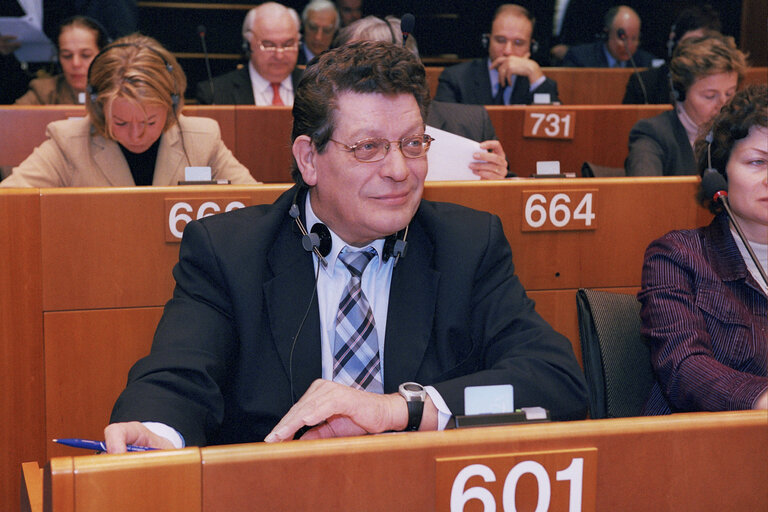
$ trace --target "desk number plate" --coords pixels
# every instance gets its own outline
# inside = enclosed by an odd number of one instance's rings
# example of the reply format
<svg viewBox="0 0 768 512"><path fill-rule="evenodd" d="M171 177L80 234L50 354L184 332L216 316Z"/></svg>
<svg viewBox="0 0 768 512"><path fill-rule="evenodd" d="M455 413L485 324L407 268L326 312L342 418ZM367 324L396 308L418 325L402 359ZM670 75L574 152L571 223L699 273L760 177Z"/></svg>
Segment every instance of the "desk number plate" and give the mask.
<svg viewBox="0 0 768 512"><path fill-rule="evenodd" d="M587 190L569 190L559 191L555 190L527 191L522 192L523 209L522 222L522 231L552 231L595 230L597 226L597 189L589 189Z"/></svg>
<svg viewBox="0 0 768 512"><path fill-rule="evenodd" d="M436 510L440 512L464 512L497 510L507 512L523 510L542 512L554 510L574 512L579 511L594 512L596 504L597 447L581 449L437 459L436 464Z"/></svg>
<svg viewBox="0 0 768 512"><path fill-rule="evenodd" d="M204 217L245 207L250 201L245 197L229 197L225 198L202 199L198 198L187 199L183 198L165 198L165 242L180 242L185 227L190 221L200 219Z"/></svg>

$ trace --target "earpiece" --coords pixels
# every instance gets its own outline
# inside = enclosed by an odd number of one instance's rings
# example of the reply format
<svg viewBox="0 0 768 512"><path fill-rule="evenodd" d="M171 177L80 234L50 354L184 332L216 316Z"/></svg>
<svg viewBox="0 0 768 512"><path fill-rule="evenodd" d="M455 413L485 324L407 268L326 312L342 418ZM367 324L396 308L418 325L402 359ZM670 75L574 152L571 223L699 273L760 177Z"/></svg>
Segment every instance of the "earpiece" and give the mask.
<svg viewBox="0 0 768 512"><path fill-rule="evenodd" d="M672 79L671 72L668 76L673 103L677 102L681 102L685 101L686 95L685 90L680 87L680 84L676 84Z"/></svg>
<svg viewBox="0 0 768 512"><path fill-rule="evenodd" d="M329 228L320 222L313 225L309 233L300 219L300 211L297 204L298 194L300 190L297 186L296 192L294 193L293 202L289 210L289 214L293 219L302 235L302 247L308 252L314 252L323 266L327 268L327 261L324 257L331 253L332 245L332 239ZM383 250L383 261L388 261L390 257L395 257L395 267L401 257L405 257L407 249L407 237L409 225L403 230L389 236L385 239Z"/></svg>

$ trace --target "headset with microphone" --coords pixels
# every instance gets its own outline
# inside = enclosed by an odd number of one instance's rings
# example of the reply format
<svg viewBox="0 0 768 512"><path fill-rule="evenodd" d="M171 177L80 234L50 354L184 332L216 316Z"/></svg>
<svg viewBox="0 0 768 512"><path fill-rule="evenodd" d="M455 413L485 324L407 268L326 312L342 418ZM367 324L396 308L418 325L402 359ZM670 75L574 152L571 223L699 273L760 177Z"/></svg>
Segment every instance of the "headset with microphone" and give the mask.
<svg viewBox="0 0 768 512"><path fill-rule="evenodd" d="M307 230L301 219L300 211L297 202L299 193L302 189L297 187L294 195L292 204L289 210L290 217L293 218L295 223L302 235L302 247L308 252L313 252L317 257L323 267L327 267L327 261L324 257L331 253L332 245L332 239L330 231L328 227L321 223L317 223L312 226L311 230ZM391 257L395 257L394 267L396 266L400 258L406 257L407 247L407 237L409 226L406 226L404 229L385 238L382 257L385 262Z"/></svg>
<svg viewBox="0 0 768 512"><path fill-rule="evenodd" d="M701 185L704 196L721 205L729 219L731 224L737 233L765 283L768 285L768 275L753 250L749 241L742 230L730 207L728 196L728 186L725 176L716 169L712 167L711 158L711 146L713 142L713 131L710 131L705 138L707 145L707 158L708 166L702 175Z"/></svg>
<svg viewBox="0 0 768 512"><path fill-rule="evenodd" d="M481 44L484 49L488 49L490 43L491 33L485 33L481 35ZM532 39L530 43L529 51L531 55L538 53L539 49L539 45L536 40Z"/></svg>

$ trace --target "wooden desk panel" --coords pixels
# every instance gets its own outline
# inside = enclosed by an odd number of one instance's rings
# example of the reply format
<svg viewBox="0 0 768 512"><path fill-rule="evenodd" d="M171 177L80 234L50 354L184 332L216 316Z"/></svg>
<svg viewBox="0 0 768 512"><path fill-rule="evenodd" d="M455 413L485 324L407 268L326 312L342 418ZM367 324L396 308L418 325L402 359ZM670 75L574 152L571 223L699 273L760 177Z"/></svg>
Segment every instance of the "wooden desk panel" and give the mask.
<svg viewBox="0 0 768 512"><path fill-rule="evenodd" d="M545 107L546 111L575 111L574 135L572 139L553 139L527 138L523 136L523 129L526 112L540 110L540 107L511 106L486 106L499 140L504 148L511 171L520 176L530 176L536 173L536 161L560 161L561 172L574 172L579 177L582 164L587 161L600 165L615 167L623 167L628 151L629 132L636 122L642 119L652 117L671 108L667 105L637 106L573 106Z"/></svg>
<svg viewBox="0 0 768 512"><path fill-rule="evenodd" d="M290 176L290 171L293 159L292 155L290 138L293 121L291 107L267 107L237 106L236 111L236 128L237 138L235 146L235 154L239 161L248 168L257 180L267 183L292 183Z"/></svg>
<svg viewBox="0 0 768 512"><path fill-rule="evenodd" d="M445 510L437 505L447 503L452 488L437 484L437 459L465 457L467 465L504 455L596 449L596 503L584 502L585 510L634 512L691 510L704 511L739 510L764 510L768 505L768 493L763 492L768 470L764 457L768 447L767 413L763 411L681 414L663 417L629 418L467 429L459 431L413 433L298 442L270 445L264 443L105 457L71 457L52 459L45 473L45 503L63 503L48 509L54 512L65 511L127 510L140 504L150 504L153 509L179 510L179 500L189 498L187 505L201 511L290 510L334 511L360 508L350 504L363 504L367 511L416 510ZM496 482L470 481L465 486L486 489L501 510L501 488L508 474L495 474ZM518 485L516 497L536 500L537 486ZM376 475L360 485L365 474ZM285 475L303 475L298 480Z"/></svg>
<svg viewBox="0 0 768 512"><path fill-rule="evenodd" d="M155 329L163 311L163 307L57 312L44 313L45 337L45 417L47 458L66 455L82 455L84 451L52 443L50 439L77 437L95 439L103 439L103 429L108 423L112 407L119 394L124 389L129 369L136 361L149 353Z"/></svg>
<svg viewBox="0 0 768 512"><path fill-rule="evenodd" d="M3 426L0 432L0 510L19 510L20 462L26 460L44 460L45 453L44 430L44 413L43 334L41 320L40 233L39 195L37 190L15 190L0 195L0 417Z"/></svg>
<svg viewBox="0 0 768 512"><path fill-rule="evenodd" d="M161 306L170 298L173 286L171 270L178 258L178 243L165 242L165 198L204 198L249 197L252 204L271 203L287 186L223 186L214 188L199 186L159 188L153 187L85 189L42 189L41 196L43 297L45 311L130 307Z"/></svg>

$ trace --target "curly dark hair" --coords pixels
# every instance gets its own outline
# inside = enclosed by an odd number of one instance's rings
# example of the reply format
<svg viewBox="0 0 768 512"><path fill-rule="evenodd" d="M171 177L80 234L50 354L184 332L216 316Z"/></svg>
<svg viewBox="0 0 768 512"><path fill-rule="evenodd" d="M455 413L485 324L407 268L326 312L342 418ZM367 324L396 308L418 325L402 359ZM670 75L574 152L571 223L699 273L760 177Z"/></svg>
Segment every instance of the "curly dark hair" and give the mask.
<svg viewBox="0 0 768 512"><path fill-rule="evenodd" d="M339 95L345 92L366 93L380 93L388 95L412 94L418 104L422 119L426 122L427 112L430 100L425 71L421 62L409 51L391 43L378 41L362 41L349 44L323 53L309 63L295 91L293 110L294 119L291 142L301 135L308 135L318 153L323 153L334 132L336 125L337 102ZM300 185L306 186L294 160L291 173L293 180Z"/></svg>
<svg viewBox="0 0 768 512"><path fill-rule="evenodd" d="M695 144L695 151L699 172L701 176L710 167L724 176L727 182L728 177L726 171L733 147L739 141L748 136L750 129L754 126L768 127L768 84L753 84L736 93L729 103L723 106L720 112L710 123L708 134L704 137L698 139ZM705 197L704 192L700 187L698 198L701 204L707 207L714 213L718 213L721 208L719 204L712 201L712 197Z"/></svg>

